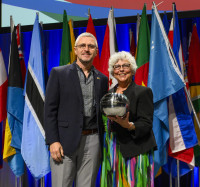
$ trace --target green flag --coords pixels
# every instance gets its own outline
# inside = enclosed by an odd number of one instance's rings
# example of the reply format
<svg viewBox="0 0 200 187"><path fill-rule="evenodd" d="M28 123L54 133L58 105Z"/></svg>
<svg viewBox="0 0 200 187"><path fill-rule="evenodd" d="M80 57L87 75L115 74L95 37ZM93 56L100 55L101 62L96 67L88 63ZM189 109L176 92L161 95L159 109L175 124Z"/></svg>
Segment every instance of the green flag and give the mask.
<svg viewBox="0 0 200 187"><path fill-rule="evenodd" d="M135 75L135 80L136 84L141 85L147 86L148 77L149 65L150 47L150 32L147 18L146 11L146 4L144 4L140 23L138 39L137 52L136 57L136 61L138 68Z"/></svg>
<svg viewBox="0 0 200 187"><path fill-rule="evenodd" d="M70 51L72 51L71 43L70 32L67 18L67 14L65 10L64 9L63 20L63 25L62 42L61 48L60 59L60 67L61 65L65 65L69 63L70 63Z"/></svg>

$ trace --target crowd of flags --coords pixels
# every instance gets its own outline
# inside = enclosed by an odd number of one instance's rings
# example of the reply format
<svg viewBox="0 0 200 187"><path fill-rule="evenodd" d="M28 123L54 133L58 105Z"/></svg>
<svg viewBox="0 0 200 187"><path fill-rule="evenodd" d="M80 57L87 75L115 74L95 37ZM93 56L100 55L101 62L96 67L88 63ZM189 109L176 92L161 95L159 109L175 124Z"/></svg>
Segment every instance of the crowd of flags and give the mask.
<svg viewBox="0 0 200 187"><path fill-rule="evenodd" d="M161 167L168 172L172 172L173 177L177 176L176 160L180 160L180 170L182 175L194 168L195 164L200 166L200 150L198 144L200 140L200 130L192 111L187 92L188 92L198 117L200 120L200 78L198 71L200 64L200 43L196 25L194 23L190 44L188 47L189 57L187 64L184 60L181 43L177 11L174 5L172 22L170 27L165 14L162 21L155 5L152 10L151 31L150 29L146 13L146 5L144 5L141 17L138 16L136 32L136 38L130 29L130 52L136 59L138 67L135 77L135 82L140 85L147 86L151 88L153 92L154 110L153 129L157 144L158 150L154 151L155 167L155 175ZM22 49L21 50L20 26L13 26L11 34L11 40L8 73L8 77L6 70L1 50L0 51L0 156L0 169L3 165L2 159L8 163L15 176L19 177L23 175L24 171L24 162L35 179L40 179L50 172L48 147L45 143L45 133L43 127L43 109L45 97L45 89L48 76L45 55L43 34L38 15L36 15L32 36L29 62L26 71ZM109 87L111 88L116 84L116 80L108 73L108 61L110 56L118 51L116 36L116 25L114 17L114 11L112 8L109 12L101 54L98 53L94 60L94 66L109 78ZM74 62L75 58L74 48L75 38L73 30L73 21L67 19L67 14L64 10L63 19L63 31L59 66ZM96 37L95 29L91 15L89 15L86 31L91 33Z"/></svg>

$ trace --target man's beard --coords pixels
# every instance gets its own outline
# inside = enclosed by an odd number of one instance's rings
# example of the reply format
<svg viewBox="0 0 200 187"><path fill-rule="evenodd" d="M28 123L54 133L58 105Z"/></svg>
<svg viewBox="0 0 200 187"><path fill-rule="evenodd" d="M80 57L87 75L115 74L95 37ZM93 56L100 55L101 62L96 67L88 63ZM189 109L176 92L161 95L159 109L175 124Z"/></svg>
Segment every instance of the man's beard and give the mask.
<svg viewBox="0 0 200 187"><path fill-rule="evenodd" d="M92 61L93 63L93 59L87 60L83 60L79 58L79 60L82 64L86 65L91 63Z"/></svg>

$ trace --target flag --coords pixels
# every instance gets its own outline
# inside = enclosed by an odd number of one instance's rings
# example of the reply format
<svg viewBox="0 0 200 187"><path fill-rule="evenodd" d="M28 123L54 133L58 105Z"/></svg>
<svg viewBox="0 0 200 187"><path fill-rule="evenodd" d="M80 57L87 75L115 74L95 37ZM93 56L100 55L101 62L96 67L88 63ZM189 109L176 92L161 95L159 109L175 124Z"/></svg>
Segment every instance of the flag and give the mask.
<svg viewBox="0 0 200 187"><path fill-rule="evenodd" d="M139 14L140 13L137 13L137 17L136 28L136 42L138 46L138 42L139 30L141 18Z"/></svg>
<svg viewBox="0 0 200 187"><path fill-rule="evenodd" d="M4 132L5 134L4 127L4 122L6 121L2 121L1 123L0 121L0 169L3 168L3 152L4 138Z"/></svg>
<svg viewBox="0 0 200 187"><path fill-rule="evenodd" d="M101 72L106 75L109 79L109 89L113 88L117 83L117 81L110 73L109 75L108 68L108 62L111 55L118 51L117 47L116 34L116 26L114 17L112 8L109 12L108 21L107 20L106 30L105 32L103 44L101 53L100 64L101 67L100 68Z"/></svg>
<svg viewBox="0 0 200 187"><path fill-rule="evenodd" d="M40 29L41 39L42 53L44 64L44 73L45 87L45 89L48 81L48 68L47 65L48 67L47 62L46 50L47 48L45 46L45 40L44 33L42 27L43 29L42 23L39 24Z"/></svg>
<svg viewBox="0 0 200 187"><path fill-rule="evenodd" d="M170 156L186 163L186 164L180 163L179 167L180 171L180 175L184 175L194 168L195 163L194 162L194 152L193 148L197 143L197 139L192 118L187 103L186 95L185 94L184 89L182 89L170 96L169 101L169 130L170 134L169 141L169 156ZM183 76L184 76L184 70L183 66L184 66L183 56L181 43L177 11L176 12L175 4L173 4L174 8L173 13L173 20L172 18L169 34L169 38L175 57ZM176 160L172 161L172 174L175 178L177 175L177 164ZM188 163L189 165L186 167Z"/></svg>
<svg viewBox="0 0 200 187"><path fill-rule="evenodd" d="M73 28L72 22L73 22L71 18L68 23L69 25L70 35L71 41L71 45L72 51L70 51L70 64L74 62L76 60L76 56L74 50L75 42L75 38Z"/></svg>
<svg viewBox="0 0 200 187"><path fill-rule="evenodd" d="M22 155L27 166L31 173L35 179L39 179L45 175L50 172L49 159L49 153L47 145L45 143L45 134L43 126L43 117L44 105L45 91L44 68L44 63L42 53L42 47L40 25L39 26L38 14L36 17L33 29L31 43L29 59L28 68L26 77L25 88L26 88L25 93L25 102L23 124L23 128L22 143L21 147Z"/></svg>
<svg viewBox="0 0 200 187"><path fill-rule="evenodd" d="M3 57L1 49L0 50L0 122L4 120L5 118L6 120L7 112L6 108L7 100L7 89L8 83L7 74L5 66Z"/></svg>
<svg viewBox="0 0 200 187"><path fill-rule="evenodd" d="M65 65L71 62L70 57L70 52L72 51L71 40L70 35L70 31L68 23L67 14L65 10L64 9L63 20L63 25L62 42L61 48L60 59L60 66Z"/></svg>
<svg viewBox="0 0 200 187"><path fill-rule="evenodd" d="M86 31L87 32L88 32L94 35L97 40L95 28L93 22L91 15L90 13L88 20ZM93 61L93 65L94 65L96 69L100 70L100 62L99 55L99 51L98 51L96 56Z"/></svg>
<svg viewBox="0 0 200 187"><path fill-rule="evenodd" d="M193 28L191 40L189 48L188 68L188 78L190 90L191 98L192 101L196 112L199 117L200 114L200 80L199 71L200 65L199 61L200 57L200 45L199 38L196 25L194 25ZM196 123L195 127L198 138L199 142L200 140L199 127L198 127Z"/></svg>
<svg viewBox="0 0 200 187"><path fill-rule="evenodd" d="M198 34L196 24L194 24L189 49L188 68L188 78L190 90L191 99L198 118L200 121L200 80L199 71L200 65L199 61L200 57L200 43ZM197 166L200 166L200 149L198 145L194 147L195 157L195 161ZM195 129L198 139L199 143L200 142L200 138L199 127L197 123L195 117L194 119L195 125Z"/></svg>
<svg viewBox="0 0 200 187"><path fill-rule="evenodd" d="M139 85L147 86L148 77L149 65L150 46L150 33L147 16L146 13L146 4L144 4L144 5L140 22L139 33L138 38L137 49L136 62L138 67L135 76L135 83Z"/></svg>
<svg viewBox="0 0 200 187"><path fill-rule="evenodd" d="M170 26L168 20L166 12L164 12L162 22L163 20L163 24L166 32L168 34Z"/></svg>
<svg viewBox="0 0 200 187"><path fill-rule="evenodd" d="M8 83L7 74L6 70L2 53L1 48L0 51L0 168L4 167L3 166L3 153L4 137L3 120L5 120L7 115L6 105L7 103L7 91Z"/></svg>
<svg viewBox="0 0 200 187"><path fill-rule="evenodd" d="M4 149L3 155L3 159L8 162L9 165L14 174L18 177L24 174L24 163L23 159L21 155L21 143L23 123L24 103L23 89L24 87L22 76L21 67L19 57L18 47L17 42L16 29L14 26L14 29L12 33L12 37L10 50L9 69L8 85L7 100L7 117L5 130Z"/></svg>
<svg viewBox="0 0 200 187"><path fill-rule="evenodd" d="M166 144L169 138L169 127L168 116L167 101L167 97L171 95L179 90L185 86L182 76L177 66L176 67L174 56L172 56L173 51L171 50L169 42L160 17L156 7L154 4L152 11L152 18L151 33L149 69L148 83L148 87L152 88L153 94L154 109L153 124L153 129L157 144L158 150L154 152L154 157L155 167L154 171L156 175L159 168L167 162L167 149Z"/></svg>
<svg viewBox="0 0 200 187"><path fill-rule="evenodd" d="M19 23L16 28L16 30L17 44L18 48L19 58L21 70L21 72L23 84L23 86L25 82L26 68L24 58L23 52L22 52L21 37L21 33L20 29L21 27Z"/></svg>
<svg viewBox="0 0 200 187"><path fill-rule="evenodd" d="M136 46L134 36L133 30L132 32L131 28L129 28L130 44L130 53L133 54L131 55L135 57L136 50Z"/></svg>

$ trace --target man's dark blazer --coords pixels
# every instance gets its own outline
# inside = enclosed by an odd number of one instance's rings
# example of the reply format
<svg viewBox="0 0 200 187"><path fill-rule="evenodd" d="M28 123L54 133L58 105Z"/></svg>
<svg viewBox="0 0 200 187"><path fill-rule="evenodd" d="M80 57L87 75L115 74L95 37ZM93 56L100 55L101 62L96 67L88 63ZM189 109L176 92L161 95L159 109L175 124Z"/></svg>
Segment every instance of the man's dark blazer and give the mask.
<svg viewBox="0 0 200 187"><path fill-rule="evenodd" d="M133 82L129 85L129 87L122 93L128 97L130 103L129 108L129 120L130 122L134 122L135 128L135 130L129 131L118 124L116 124L116 123L112 125L113 129L113 130L117 132L117 139L120 146L120 150L124 158L127 158L137 156L137 155L146 153L152 149L157 149L157 147L155 139L152 128L153 126L153 114L154 110L153 101L153 94L151 89L150 88L137 85ZM114 89L110 90L110 92L115 92L116 88L116 86Z"/></svg>
<svg viewBox="0 0 200 187"><path fill-rule="evenodd" d="M80 83L76 65L76 61L72 64L53 68L50 74L46 90L45 102L44 121L44 126L46 138L46 144L50 145L55 142L60 142L63 148L65 155L69 155L75 151L79 143L83 126L84 108L83 98ZM95 69L94 70L94 81L95 97L96 105L97 121L99 133L101 138L100 137L101 144L103 139L103 126L101 114L100 109L100 100L104 94L106 94L108 90L108 78L104 75Z"/></svg>

